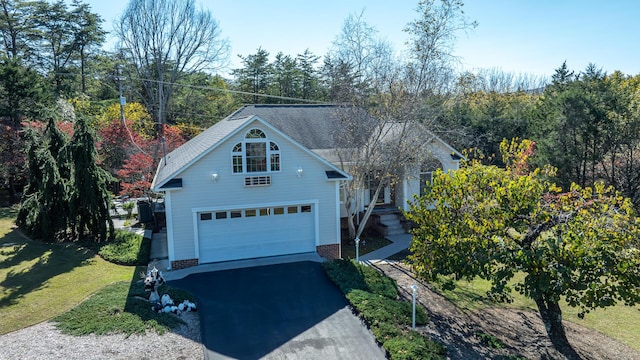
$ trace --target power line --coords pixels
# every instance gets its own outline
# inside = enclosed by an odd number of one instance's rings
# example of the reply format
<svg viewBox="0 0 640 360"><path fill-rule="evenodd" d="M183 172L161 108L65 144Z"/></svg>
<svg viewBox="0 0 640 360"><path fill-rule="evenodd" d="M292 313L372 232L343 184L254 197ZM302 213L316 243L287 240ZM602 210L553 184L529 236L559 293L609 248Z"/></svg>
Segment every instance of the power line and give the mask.
<svg viewBox="0 0 640 360"><path fill-rule="evenodd" d="M327 104L327 101L322 101L306 99L290 97L274 95L255 93L243 91L226 89L218 88L210 86L195 85L183 84L179 83L156 80L148 79L138 79L141 81L145 81L162 84L176 85L179 86L203 90L211 90L230 93L244 95L254 96L258 97L271 98L283 100L287 100L303 102L321 104Z"/></svg>

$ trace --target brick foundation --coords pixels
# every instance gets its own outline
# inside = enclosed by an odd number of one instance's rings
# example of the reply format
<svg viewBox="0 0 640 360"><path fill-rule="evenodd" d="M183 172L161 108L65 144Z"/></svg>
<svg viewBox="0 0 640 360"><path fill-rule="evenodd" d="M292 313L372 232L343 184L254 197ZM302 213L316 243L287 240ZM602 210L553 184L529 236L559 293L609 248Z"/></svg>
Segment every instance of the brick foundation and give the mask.
<svg viewBox="0 0 640 360"><path fill-rule="evenodd" d="M198 259L187 259L185 260L180 260L172 261L171 264L171 269L173 270L177 270L195 266L197 266L199 263Z"/></svg>
<svg viewBox="0 0 640 360"><path fill-rule="evenodd" d="M316 247L316 250L318 254L328 260L330 260L339 259L341 256L340 252L341 248L340 249L340 244L331 244L329 245L321 245Z"/></svg>

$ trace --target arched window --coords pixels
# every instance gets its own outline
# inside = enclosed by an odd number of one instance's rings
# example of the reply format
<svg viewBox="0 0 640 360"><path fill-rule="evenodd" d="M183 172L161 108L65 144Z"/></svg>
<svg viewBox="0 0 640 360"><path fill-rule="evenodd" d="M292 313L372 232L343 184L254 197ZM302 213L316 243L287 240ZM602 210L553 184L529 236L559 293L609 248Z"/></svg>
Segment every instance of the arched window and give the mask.
<svg viewBox="0 0 640 360"><path fill-rule="evenodd" d="M273 142L270 142L270 163L271 171L280 171L280 152L279 148L277 144Z"/></svg>
<svg viewBox="0 0 640 360"><path fill-rule="evenodd" d="M243 158L242 143L237 143L234 147L232 151L232 160L233 172L236 173L242 173L243 171L243 162L244 164Z"/></svg>
<svg viewBox="0 0 640 360"><path fill-rule="evenodd" d="M250 173L271 172L280 171L280 150L278 145L274 141L269 141L267 136L262 130L254 128L247 132L243 141L235 145L232 150L232 165L234 173Z"/></svg>

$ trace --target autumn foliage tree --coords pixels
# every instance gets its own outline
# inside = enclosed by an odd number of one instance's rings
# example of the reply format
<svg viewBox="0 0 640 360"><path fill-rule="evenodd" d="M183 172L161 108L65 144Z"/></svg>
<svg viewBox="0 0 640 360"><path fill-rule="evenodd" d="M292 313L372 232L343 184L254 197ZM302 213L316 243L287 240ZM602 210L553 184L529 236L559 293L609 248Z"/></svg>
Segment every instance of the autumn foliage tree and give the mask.
<svg viewBox="0 0 640 360"><path fill-rule="evenodd" d="M128 120L124 123L120 120L114 120L100 130L100 150L103 164L120 182L120 195L124 195L137 198L149 194L150 187L156 167L163 155L163 151L169 152L181 145L185 142L180 128L176 126L164 125L163 136L164 140L155 138L147 139L142 136L133 128Z"/></svg>
<svg viewBox="0 0 640 360"><path fill-rule="evenodd" d="M479 161L470 161L457 171L446 174L441 172L435 174L429 191L414 200L406 217L417 225L413 232L411 264L419 277L455 286L453 279L472 279L477 277L490 281L492 285L488 293L492 298L509 301L512 289L534 300L552 343L566 358L578 358L577 354L570 346L562 322L561 299L565 299L568 306L580 308L580 317L596 308L612 306L618 303L632 305L640 303L640 221L634 212L631 201L600 182L591 187L581 187L574 184L565 192L549 180L554 169L528 169L525 165L532 152L533 143L527 141L507 143L501 145L507 168L481 165ZM514 277L521 272L525 277Z"/></svg>
<svg viewBox="0 0 640 360"><path fill-rule="evenodd" d="M118 171L117 175L121 182L121 194L136 198L147 195L151 185L151 180L153 179L154 163L153 159L149 154L139 152L131 155L129 158L125 160L122 169Z"/></svg>

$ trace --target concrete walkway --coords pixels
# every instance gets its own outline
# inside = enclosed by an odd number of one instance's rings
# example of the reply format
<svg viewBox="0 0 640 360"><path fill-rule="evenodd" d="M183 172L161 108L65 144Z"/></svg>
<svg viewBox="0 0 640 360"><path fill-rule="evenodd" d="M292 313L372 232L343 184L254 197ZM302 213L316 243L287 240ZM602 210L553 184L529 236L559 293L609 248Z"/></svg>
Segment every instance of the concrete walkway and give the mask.
<svg viewBox="0 0 640 360"><path fill-rule="evenodd" d="M379 249L358 257L361 262L373 263L381 261L392 255L409 248L412 239L410 234L400 234L396 235L392 235L385 237L393 243Z"/></svg>
<svg viewBox="0 0 640 360"><path fill-rule="evenodd" d="M163 272L163 276L168 269L169 271L170 266L168 258L168 253L167 236L166 231L162 231L154 234L151 230L146 230L144 236L151 239L150 260L149 266L151 267L155 266L159 270Z"/></svg>

